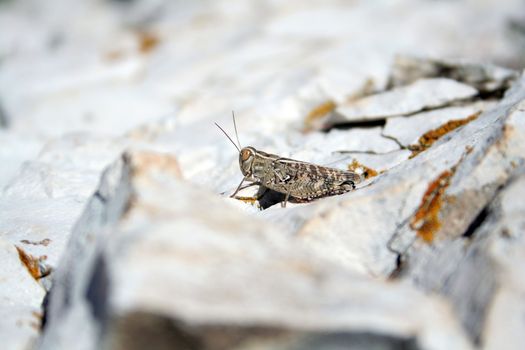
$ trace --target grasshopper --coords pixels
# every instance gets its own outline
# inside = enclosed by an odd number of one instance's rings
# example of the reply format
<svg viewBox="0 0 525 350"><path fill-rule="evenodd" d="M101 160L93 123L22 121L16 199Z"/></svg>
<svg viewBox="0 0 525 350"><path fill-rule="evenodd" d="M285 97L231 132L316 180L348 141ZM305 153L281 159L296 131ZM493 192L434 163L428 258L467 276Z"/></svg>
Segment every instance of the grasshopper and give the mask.
<svg viewBox="0 0 525 350"><path fill-rule="evenodd" d="M283 157L258 150L251 146L244 147L240 146L234 114L232 115L238 146L216 122L215 124L226 136L239 152L239 167L244 176L234 193L229 197L233 197L242 189L256 185L284 194L285 198L280 206L285 207L290 197L302 202L306 202L323 197L342 194L355 189L355 184L361 182L361 176L353 172L313 164ZM245 181L251 182L249 185L242 186Z"/></svg>

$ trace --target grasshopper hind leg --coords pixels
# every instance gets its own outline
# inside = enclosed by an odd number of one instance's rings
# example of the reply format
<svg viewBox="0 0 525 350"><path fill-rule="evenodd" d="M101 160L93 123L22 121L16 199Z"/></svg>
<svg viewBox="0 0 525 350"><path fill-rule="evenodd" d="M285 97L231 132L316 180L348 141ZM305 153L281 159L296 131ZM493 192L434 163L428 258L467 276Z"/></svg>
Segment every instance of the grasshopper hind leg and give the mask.
<svg viewBox="0 0 525 350"><path fill-rule="evenodd" d="M340 193L345 193L356 189L356 186L354 182L352 181L348 181L341 184L340 189Z"/></svg>
<svg viewBox="0 0 525 350"><path fill-rule="evenodd" d="M344 182L334 190L334 194L342 194L356 189L356 186L354 181L350 180Z"/></svg>
<svg viewBox="0 0 525 350"><path fill-rule="evenodd" d="M281 207L284 208L285 208L290 196L290 192L287 192L285 196L284 201L281 202Z"/></svg>
<svg viewBox="0 0 525 350"><path fill-rule="evenodd" d="M336 195L339 195L355 190L356 188L355 182L352 180L348 180L339 184L335 187L331 189L326 193L323 196L319 196L319 198Z"/></svg>
<svg viewBox="0 0 525 350"><path fill-rule="evenodd" d="M349 190L354 190L356 189L356 185L354 181L350 180L342 184L347 187L349 186L350 187Z"/></svg>

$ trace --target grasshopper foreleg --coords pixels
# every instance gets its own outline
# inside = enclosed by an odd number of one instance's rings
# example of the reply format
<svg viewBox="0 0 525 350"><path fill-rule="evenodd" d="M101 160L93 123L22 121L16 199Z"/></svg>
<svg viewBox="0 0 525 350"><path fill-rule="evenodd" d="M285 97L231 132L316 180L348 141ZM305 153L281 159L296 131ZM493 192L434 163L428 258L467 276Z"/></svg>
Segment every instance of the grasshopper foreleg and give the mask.
<svg viewBox="0 0 525 350"><path fill-rule="evenodd" d="M241 190L252 186L259 185L261 184L258 182L253 182L244 186L241 185L246 181L247 177L244 177L241 181L237 188L231 196L230 194L230 198L232 198Z"/></svg>

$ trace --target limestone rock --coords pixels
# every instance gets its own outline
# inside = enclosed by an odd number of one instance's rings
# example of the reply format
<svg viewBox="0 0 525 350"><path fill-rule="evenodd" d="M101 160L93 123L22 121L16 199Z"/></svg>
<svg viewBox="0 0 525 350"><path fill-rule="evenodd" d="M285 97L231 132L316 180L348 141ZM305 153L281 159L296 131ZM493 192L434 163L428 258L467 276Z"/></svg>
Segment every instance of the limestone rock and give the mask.
<svg viewBox="0 0 525 350"><path fill-rule="evenodd" d="M486 321L483 326L482 339L488 349L493 349L503 344L509 349L520 349L525 342L522 331L523 325L523 320L517 316L523 312L524 306L522 298L525 284L518 267L523 267L525 263L523 252L523 229L524 225L523 218L524 209L522 199L525 194L525 178L522 171L499 195L497 199L491 207L484 223L474 235L486 236L492 233L482 252L493 265L498 277L492 290L492 298L487 313Z"/></svg>
<svg viewBox="0 0 525 350"><path fill-rule="evenodd" d="M330 348L349 343L393 348L407 346L430 348L468 349L469 345L450 317L450 310L438 299L423 295L401 284L380 282L363 275L351 273L329 263L276 226L253 216L246 216L219 197L212 197L180 180L176 161L169 155L139 152L126 154L106 171L96 195L92 197L74 231L52 290L45 333L40 349L55 349L75 347L81 349L112 348L143 349L146 345L157 348L178 347L204 349L247 348ZM84 331L80 338L74 330L81 326Z"/></svg>
<svg viewBox="0 0 525 350"><path fill-rule="evenodd" d="M471 156L466 158L457 168L453 180L444 192L443 205L437 217L439 224L435 233L441 236L432 248L420 242L411 247L407 253L410 263L402 270L405 278L425 290L438 291L449 298L457 310L458 315L472 339L483 345L493 344L483 332L490 317L491 303L501 285L506 283L504 277L507 273L501 271L498 263L494 264L490 246L501 239L499 225L506 226L505 219L498 219L498 192L505 186L509 186L508 191L521 192L519 182L515 183L512 179L523 172L525 144L522 139L525 132L523 108L523 100L515 101L520 92L517 87L507 94L506 102L493 110L497 127L495 137L498 141L480 148L474 148ZM513 200L501 205L512 211L520 208L519 203ZM464 128L468 129L479 123L485 124L481 120ZM518 341L512 345L518 347ZM464 303L466 297L470 302ZM466 137L463 131L461 137Z"/></svg>
<svg viewBox="0 0 525 350"><path fill-rule="evenodd" d="M200 348L243 347L319 348L323 345L423 349L522 347L520 205L507 205L519 199L523 159L523 83L516 70L523 68L522 0L440 1L403 0L377 5L371 2L313 1L276 2L235 0L186 2L159 0L123 1L85 0L71 7L69 0L0 1L0 33L0 60L0 231L2 296L0 330L1 345L13 350L32 349L37 336L40 347L92 348L97 347L150 348L181 343ZM235 110L240 142L274 154L360 172L366 179L357 190L342 196L279 208L280 194L264 197L267 202L226 198L241 180L236 149L212 124L217 121L235 140L230 111ZM325 130L325 121L343 117L337 112L353 105L372 113L371 120L353 119ZM440 91L420 94L427 83ZM408 108L399 91L412 94ZM125 149L131 157L118 158ZM496 67L482 61L516 69Z"/></svg>
<svg viewBox="0 0 525 350"><path fill-rule="evenodd" d="M491 257L487 241L497 240L502 229L478 229L490 212L490 204L499 189L521 172L525 159L523 102L525 91L522 79L509 93L501 103L485 112L475 120L455 131L426 151L373 179L371 184L351 193L317 202L308 206L296 206L286 213L273 208L262 213L268 220L279 221L320 255L359 273L395 278L408 281L418 288L431 293L438 293L449 299L473 343L484 346L494 346L496 341L483 332L489 327L497 334L505 334L505 325L496 328L493 318L502 317L504 312L509 312L507 302L497 300L501 308L491 317L492 301L505 275ZM506 202L514 213L521 211L515 198ZM512 344L518 348L522 344L518 335ZM397 264L393 253L399 254L401 264ZM513 185L508 189L516 188L516 197L520 192L519 187ZM515 332L512 326L507 332Z"/></svg>
<svg viewBox="0 0 525 350"><path fill-rule="evenodd" d="M469 85L486 94L508 89L513 81L517 79L519 75L516 71L488 64L483 64L461 60L432 59L403 56L397 56L393 65L389 83L390 86L397 86L409 84L419 79L437 77L445 77L459 81Z"/></svg>
<svg viewBox="0 0 525 350"><path fill-rule="evenodd" d="M7 115L0 101L0 129L8 127L9 123Z"/></svg>
<svg viewBox="0 0 525 350"><path fill-rule="evenodd" d="M29 268L22 260L16 246L0 238L0 265L2 268L0 272L0 328L2 335L2 346L7 349L30 348L34 345L39 335L42 314L41 305L42 300L45 294L45 290L35 279L30 273Z"/></svg>
<svg viewBox="0 0 525 350"><path fill-rule="evenodd" d="M30 135L16 133L9 130L4 130L0 129L0 161L2 165L2 170L0 173L0 192L13 179L24 162L30 159L34 159L43 146L44 140Z"/></svg>
<svg viewBox="0 0 525 350"><path fill-rule="evenodd" d="M494 267L476 255L480 243L474 242L466 255L462 255L471 229L485 206L493 200L498 187L506 185L518 165L524 162L522 103L525 98L524 82L522 77L499 103L487 106L481 115L437 140L431 147L408 160L406 150L394 149L376 157L392 155L391 165L356 191L304 205L296 204L285 210L276 205L264 211L238 211L217 198L180 180L179 164L166 155L129 153L105 172L104 178L77 225L56 278L58 282L52 292L47 327L40 347L46 349L73 343L86 349L102 346L117 347L141 346L134 334L158 341L159 346L173 346L185 342L203 348L257 345L263 347L301 347L307 342L324 345L339 341L328 335L333 331L332 314L328 316L318 310L311 293L324 305L332 300L330 288L325 286L322 293L311 285L310 274L298 276L272 272L273 264L299 265L346 293L347 299L337 299L342 313L336 329L348 329L341 341L385 344L414 342L424 348L467 347L494 343L483 330L490 317L488 301L497 282ZM386 326L390 335L376 329L377 322L382 323L384 314L371 304L364 309L367 315L378 315L369 323L363 324L354 319L364 317L353 307L357 280L364 284L359 288L376 300L392 298L373 293L395 293L396 304L407 295L418 305L401 304L403 308L427 310L428 306L448 321L429 321L433 325L447 323L451 328L437 330L451 335L446 344L434 343L423 335L433 331L409 333L392 326L402 321L408 323L406 312L389 310L390 315L404 315ZM333 130L326 136L314 134L302 136L315 149L336 140L339 145L350 132ZM274 142L276 150L288 144L293 155L305 142L298 136ZM420 303L418 290L438 293L455 308L451 311L439 301L427 296ZM469 277L474 265L486 272L488 283ZM189 149L198 154L201 150L179 144L188 140L179 140L174 142L180 154ZM85 331L80 340L66 325L74 327L83 324ZM181 167L195 173L206 171L202 164L193 168L185 161ZM372 338L357 338L354 326L373 334ZM387 278L396 278L409 283L382 285ZM302 312L306 306L315 321L304 319ZM301 307L297 307L282 296L291 294ZM217 329L227 330L227 335L217 339ZM416 324L431 316L417 316ZM168 330L162 333L153 332L159 327ZM460 257L467 259L463 265L457 261ZM444 279L451 281L449 285L441 286ZM280 295L273 300L271 290ZM310 285L305 292L299 286ZM457 317L462 327L452 321ZM152 137L147 131L141 137ZM503 330L491 329L499 335Z"/></svg>
<svg viewBox="0 0 525 350"><path fill-rule="evenodd" d="M54 272L68 240L70 231L82 211L87 200L93 193L99 181L99 174L106 165L125 147L126 143L122 141L76 134L48 143L35 160L24 163L16 176L9 181L0 195L0 239L2 250L0 277L1 307L2 321L0 332L7 343L6 348L13 349L31 349L40 333L43 312L41 308L46 292L50 288ZM6 152L4 157L12 157L14 163L19 160L18 155L24 152L34 152L31 142L26 141L27 149L21 149L11 153ZM13 146L20 144L21 140L8 138Z"/></svg>
<svg viewBox="0 0 525 350"><path fill-rule="evenodd" d="M480 102L463 106L451 107L447 107L419 113L409 116L403 116L388 118L384 128L382 134L398 141L401 145L406 146L417 143L418 139L430 130L436 129L451 121L455 120L460 121L476 115L494 106L494 103L488 102Z"/></svg>
<svg viewBox="0 0 525 350"><path fill-rule="evenodd" d="M383 119L391 116L411 114L426 109L444 106L455 101L465 100L478 94L477 90L469 86L450 79L440 78L432 79L420 79L409 85L392 89L392 90L362 98L338 107L337 112L326 123L344 123Z"/></svg>
<svg viewBox="0 0 525 350"><path fill-rule="evenodd" d="M0 198L0 219L4 233L2 237L13 244L20 245L29 253L38 256L47 256L47 263L54 269L68 239L69 231L81 212L87 200L93 193L99 181L100 171L120 153L127 145L126 141L77 134L48 143L36 159L23 165L15 178L6 186Z"/></svg>

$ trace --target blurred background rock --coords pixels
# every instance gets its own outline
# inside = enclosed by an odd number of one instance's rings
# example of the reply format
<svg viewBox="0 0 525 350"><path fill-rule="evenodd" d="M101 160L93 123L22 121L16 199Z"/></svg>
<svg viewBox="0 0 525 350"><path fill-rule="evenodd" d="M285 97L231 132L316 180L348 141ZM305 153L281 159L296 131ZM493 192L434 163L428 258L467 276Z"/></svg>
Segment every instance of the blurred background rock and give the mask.
<svg viewBox="0 0 525 350"><path fill-rule="evenodd" d="M463 349L473 347L500 348L504 344L518 348L525 343L517 336L524 323L498 321L519 319L521 289L502 276L514 276L523 262L515 245L510 248L511 258L500 252L508 246L495 238L476 242L475 250L463 251L464 234L480 213L498 230L524 209L504 206L504 198L518 198L522 185L519 135L524 131L512 107L521 103L522 83L495 108L525 65L525 3L521 0L278 1L58 0L0 0L0 208L0 336L6 349L55 348L139 347L226 348L251 345L294 349L332 347L381 348ZM230 203L238 209L223 206L215 194L228 193L240 180L235 151L213 125L215 121L231 130L231 110L236 110L241 142L286 156L347 167L365 162L380 174L376 186L332 201L264 212L243 203ZM391 235L411 231L409 222L432 182L461 161L467 159L449 189L463 195L439 216L451 220L436 230L451 238L439 248L423 245L412 248L413 263L399 283L390 281L398 257L386 248ZM457 128L484 114L474 124L450 137L448 144L410 160L431 145L417 144L422 136L453 120ZM199 240L190 244L180 237L163 239L203 221L217 225L217 229L194 229ZM475 280L468 289L457 281L474 270L478 261L488 280ZM214 261L193 265L184 258L200 251L212 255L219 250ZM53 307L42 308L43 298L57 279ZM353 124L322 133L320 121ZM176 201L202 200L205 204L180 208ZM238 304L230 300L230 289L242 289ZM164 244L167 248L166 261L153 259ZM142 329L145 343L134 342L132 335ZM151 231L143 250L129 242L140 242ZM106 232L119 232L123 240L106 238ZM475 147L471 157L460 153L467 147ZM411 78L438 78L412 84ZM240 242L243 254L230 256ZM42 338L42 320L51 320ZM238 241L228 234L249 233ZM403 101L400 107L391 104L392 96ZM106 291L104 281L120 287ZM212 298L215 285L223 298ZM182 304L166 300L177 294ZM517 238L520 228L504 235ZM202 208L223 218L202 214ZM505 311L517 302L515 313ZM250 228L255 217L260 228ZM173 274L166 264L179 267ZM183 271L194 269L198 278ZM264 296L254 287L260 282ZM509 184L511 190L496 192Z"/></svg>

